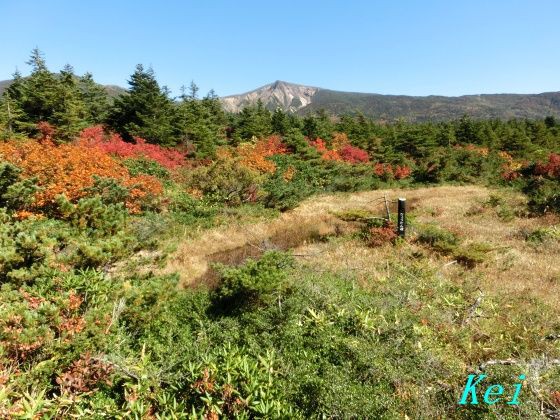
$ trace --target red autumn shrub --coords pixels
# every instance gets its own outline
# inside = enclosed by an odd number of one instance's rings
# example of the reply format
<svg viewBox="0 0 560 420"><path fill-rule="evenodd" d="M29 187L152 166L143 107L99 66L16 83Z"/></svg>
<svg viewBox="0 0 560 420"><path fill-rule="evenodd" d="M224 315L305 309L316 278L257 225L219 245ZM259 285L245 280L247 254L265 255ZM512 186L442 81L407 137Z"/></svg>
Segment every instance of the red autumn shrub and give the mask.
<svg viewBox="0 0 560 420"><path fill-rule="evenodd" d="M368 245L372 247L379 247L389 243L393 243L397 237L395 225L391 222L387 222L384 226L378 227L374 227L370 228L368 238Z"/></svg>
<svg viewBox="0 0 560 420"><path fill-rule="evenodd" d="M541 176L546 176L550 178L560 178L560 154L552 153L548 156L548 161L545 163L537 163L534 170L534 174Z"/></svg>
<svg viewBox="0 0 560 420"><path fill-rule="evenodd" d="M327 151L327 148L326 143L323 139L319 138L318 138L314 140L308 140L310 145L316 149L317 151L322 153Z"/></svg>
<svg viewBox="0 0 560 420"><path fill-rule="evenodd" d="M39 130L40 134L40 139L43 140L51 140L54 135L56 130L55 129L50 123L43 121L42 121L37 124L37 129Z"/></svg>
<svg viewBox="0 0 560 420"><path fill-rule="evenodd" d="M379 162L374 165L374 173L378 176L386 180L391 178L395 175L394 174L393 168L391 164L379 163Z"/></svg>
<svg viewBox="0 0 560 420"><path fill-rule="evenodd" d="M351 145L345 133L334 133L333 136L332 145L330 149L327 146L325 141L320 138L310 141L309 144L317 150L321 155L322 159L327 160L342 161L353 164L369 162L369 156L366 151L358 147Z"/></svg>
<svg viewBox="0 0 560 420"><path fill-rule="evenodd" d="M100 383L110 384L110 376L113 371L113 366L99 359L92 358L90 354L86 353L77 360L73 362L71 366L57 377L56 381L59 386L62 393L66 393L75 394L89 392L96 389Z"/></svg>
<svg viewBox="0 0 560 420"><path fill-rule="evenodd" d="M411 168L405 165L401 166L397 165L394 171L394 178L398 180L406 178L410 176L412 172Z"/></svg>
<svg viewBox="0 0 560 420"><path fill-rule="evenodd" d="M355 164L356 163L365 163L369 162L369 156L367 152L362 149L348 144L343 146L339 151L340 156L344 161Z"/></svg>
<svg viewBox="0 0 560 420"><path fill-rule="evenodd" d="M165 148L157 145L147 143L144 139L137 137L134 138L135 143L126 142L117 134L106 134L102 126L94 126L84 129L81 133L78 139L78 144L93 148L97 148L108 154L122 158L137 157L143 157L157 162L161 165L168 169L174 169L183 164L185 159L184 154L177 150Z"/></svg>

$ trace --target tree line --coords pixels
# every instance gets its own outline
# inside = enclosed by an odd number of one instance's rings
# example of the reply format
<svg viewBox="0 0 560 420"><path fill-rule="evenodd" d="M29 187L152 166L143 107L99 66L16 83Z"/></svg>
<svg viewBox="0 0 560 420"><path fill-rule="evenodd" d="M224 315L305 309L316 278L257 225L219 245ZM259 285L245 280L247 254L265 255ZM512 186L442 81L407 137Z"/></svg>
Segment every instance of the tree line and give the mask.
<svg viewBox="0 0 560 420"><path fill-rule="evenodd" d="M35 136L38 122L47 122L56 127L56 138L60 141L70 141L85 127L101 124L118 133L128 142L139 136L150 143L166 146L182 146L198 157L213 157L217 146L225 144L235 145L253 138L262 138L272 134L287 136L301 135L311 139L321 138L329 144L335 132L345 132L352 144L374 155L383 156L384 161L398 161L406 158L423 159L435 154L438 149L464 144L472 144L509 152L517 157L538 158L550 151L557 151L560 143L560 124L553 116L538 120L476 120L466 116L460 119L445 122L409 123L401 119L390 123L381 123L359 114L336 117L321 111L301 117L279 109L269 110L259 101L254 105L245 107L239 114L226 114L213 90L203 97L199 97L199 88L192 82L188 88L182 88L179 97L172 97L168 88L159 84L152 69L137 65L128 82L128 90L112 99L103 86L96 83L90 73L78 76L69 64L58 72L50 71L41 52L34 48L28 62L32 72L25 77L16 71L12 82L0 98L0 137L5 138L21 136Z"/></svg>

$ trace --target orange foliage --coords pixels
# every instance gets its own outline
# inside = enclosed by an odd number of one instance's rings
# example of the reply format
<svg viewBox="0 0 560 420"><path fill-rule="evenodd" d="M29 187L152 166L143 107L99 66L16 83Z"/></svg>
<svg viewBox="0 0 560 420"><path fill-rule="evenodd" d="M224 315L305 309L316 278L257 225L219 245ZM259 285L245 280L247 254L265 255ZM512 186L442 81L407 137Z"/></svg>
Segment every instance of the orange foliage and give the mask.
<svg viewBox="0 0 560 420"><path fill-rule="evenodd" d="M289 166L283 174L282 176L284 180L288 182L292 180L295 175L296 171L296 170L293 166Z"/></svg>
<svg viewBox="0 0 560 420"><path fill-rule="evenodd" d="M232 159L233 157L233 152L231 148L226 146L221 146L223 147L218 147L216 150L216 158L219 160L225 160Z"/></svg>
<svg viewBox="0 0 560 420"><path fill-rule="evenodd" d="M52 205L58 195L64 195L71 201L75 201L87 195L86 189L94 184L93 175L116 179L124 185L132 188L129 201L125 204L133 212L137 212L140 207L140 201L146 197L161 194L162 190L161 184L156 178L145 175L131 177L126 168L102 151L97 149L75 144L66 144L56 145L47 138L41 141L30 140L20 141L10 141L0 143L0 156L22 169L22 177L27 178L37 178L37 185L42 189L36 193L34 206L38 209Z"/></svg>
<svg viewBox="0 0 560 420"><path fill-rule="evenodd" d="M520 177L521 175L519 170L523 168L524 163L519 161L515 161L513 157L508 153L504 151L500 151L498 154L503 161L501 167L502 171L501 175L502 179L507 181L511 181Z"/></svg>
<svg viewBox="0 0 560 420"><path fill-rule="evenodd" d="M340 150L345 146L350 144L350 143L346 134L344 133L340 133L337 132L333 133L332 145L332 149L335 150Z"/></svg>
<svg viewBox="0 0 560 420"><path fill-rule="evenodd" d="M273 173L276 169L276 165L266 158L276 155L287 153L287 148L282 142L280 136L269 136L268 138L259 140L255 144L247 143L243 143L236 148L237 155L240 156L240 163L244 166L263 173Z"/></svg>
<svg viewBox="0 0 560 420"><path fill-rule="evenodd" d="M458 145L455 146L456 149L463 149L477 154L484 157L487 157L489 153L489 149L486 147L479 146L472 144L468 144L464 146Z"/></svg>
<svg viewBox="0 0 560 420"><path fill-rule="evenodd" d="M379 163L374 164L374 173L378 176L384 179L390 179L394 177L396 180L400 180L406 178L410 176L412 172L411 168L405 165L401 166L397 165L393 167L391 164Z"/></svg>

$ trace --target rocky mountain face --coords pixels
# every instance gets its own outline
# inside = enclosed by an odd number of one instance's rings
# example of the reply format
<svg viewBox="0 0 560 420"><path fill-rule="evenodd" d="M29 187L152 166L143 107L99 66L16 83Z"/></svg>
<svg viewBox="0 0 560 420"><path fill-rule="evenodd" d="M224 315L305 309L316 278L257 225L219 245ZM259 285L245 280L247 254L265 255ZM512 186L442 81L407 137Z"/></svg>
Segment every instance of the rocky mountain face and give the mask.
<svg viewBox="0 0 560 420"><path fill-rule="evenodd" d="M460 117L466 114L476 118L497 118L501 119L518 118L541 118L551 115L560 118L560 92L552 92L537 94L498 94L468 95L455 97L437 96L423 96L385 95L365 93L343 92L277 81L247 93L223 97L222 102L228 112L238 112L245 106L254 104L260 99L268 109L273 110L279 107L286 111L302 114L323 109L334 115L361 113L377 120L390 121L400 118L410 121L446 120Z"/></svg>
<svg viewBox="0 0 560 420"><path fill-rule="evenodd" d="M311 104L314 96L319 90L318 88L288 83L281 81L277 81L252 91L243 94L223 97L222 102L225 110L229 112L239 112L244 106L256 103L259 99L264 103L267 108L272 110L279 107L286 111L296 112Z"/></svg>

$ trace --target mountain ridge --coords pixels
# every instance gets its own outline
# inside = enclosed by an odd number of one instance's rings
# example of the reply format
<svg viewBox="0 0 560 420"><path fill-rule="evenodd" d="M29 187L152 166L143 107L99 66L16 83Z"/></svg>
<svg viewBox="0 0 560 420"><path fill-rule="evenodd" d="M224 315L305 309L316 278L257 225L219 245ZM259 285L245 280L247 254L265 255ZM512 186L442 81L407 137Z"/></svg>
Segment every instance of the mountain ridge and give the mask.
<svg viewBox="0 0 560 420"><path fill-rule="evenodd" d="M394 120L400 118L412 121L441 120L461 117L466 114L478 118L542 118L549 115L560 117L560 92L548 92L533 94L499 93L495 94L478 94L455 96L432 95L426 96L391 95L373 93L337 91L318 87L302 85L278 80L272 83L265 85L251 91L236 95L230 95L220 98L224 107L229 112L239 112L245 106L254 104L260 99L266 108L273 110L279 107L285 111L303 114L323 109L334 115L360 113L378 120Z"/></svg>

